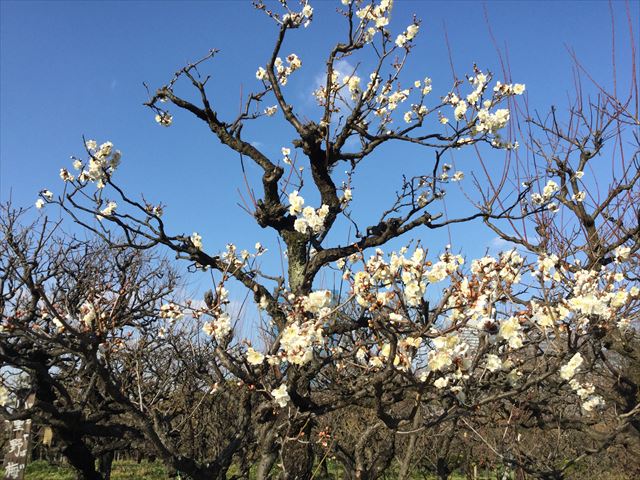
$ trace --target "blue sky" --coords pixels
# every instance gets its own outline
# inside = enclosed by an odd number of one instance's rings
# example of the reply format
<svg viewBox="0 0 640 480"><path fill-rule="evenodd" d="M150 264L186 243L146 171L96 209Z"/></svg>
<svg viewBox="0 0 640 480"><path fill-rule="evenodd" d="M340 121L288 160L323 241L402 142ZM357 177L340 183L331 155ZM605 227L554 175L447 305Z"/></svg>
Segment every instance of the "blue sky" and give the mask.
<svg viewBox="0 0 640 480"><path fill-rule="evenodd" d="M154 122L152 112L141 105L147 99L143 81L155 88L167 82L178 68L217 47L222 53L204 70L212 75L211 100L224 119L238 111L240 92L256 87L255 70L267 60L277 33L272 21L243 1L91 1L5 1L0 2L0 200L12 197L15 205L33 205L39 190L45 188L60 193L59 168L70 167L69 155L82 153L81 135L101 141L111 140L124 155L117 179L128 191L167 204L166 220L174 233L198 231L203 235L205 247L214 252L232 240L241 248L251 248L257 239L275 250L274 236L256 226L253 220L236 205L240 200L239 190L246 196L237 155L221 147L203 125L188 115L174 111L174 126L164 129ZM395 1L391 30L397 34L409 24L413 12L423 21L417 44L406 70L407 79L433 77L435 95L445 95L451 85L451 74L444 36L445 26L458 76L471 72L472 63L491 70L501 79L499 60L484 17L485 7L497 44L507 54L513 80L527 84L527 100L532 107L545 112L552 104L564 106L573 87L572 63L566 48L573 48L581 62L602 84L611 85L611 8L616 29L616 50L619 78L628 78L630 66L627 21L624 2L530 2L522 1L462 2ZM315 19L309 28L293 32L282 51L298 53L304 64L284 90L302 114L313 117L314 109L310 94L320 73L329 47L345 29L335 11L339 1L314 1ZM353 210L365 225L377 219L374 203L388 205L404 171L418 172L434 158L432 153L390 146L369 161L355 179ZM256 142L265 153L279 159L281 146L290 145L294 131L276 119L264 119L246 128L245 138ZM454 233L456 247L478 256L491 245L493 235L467 227ZM416 234L437 251L449 241L447 231ZM629 3L638 46L639 2ZM474 155L461 154L453 160L465 171ZM463 208L459 195L447 203L449 214ZM249 168L249 180L256 186L259 179L256 168ZM502 154L488 152L487 161L502 162ZM275 254L263 261L277 269L279 260Z"/></svg>

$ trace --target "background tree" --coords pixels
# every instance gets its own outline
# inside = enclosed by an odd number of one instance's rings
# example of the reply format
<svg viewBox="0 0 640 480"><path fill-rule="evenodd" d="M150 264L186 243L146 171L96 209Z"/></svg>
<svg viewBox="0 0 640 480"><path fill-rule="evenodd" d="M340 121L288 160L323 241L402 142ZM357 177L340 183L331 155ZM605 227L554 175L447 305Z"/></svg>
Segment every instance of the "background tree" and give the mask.
<svg viewBox="0 0 640 480"><path fill-rule="evenodd" d="M64 350L92 374L101 397L129 421L128 425L167 465L196 479L224 477L235 460L244 478L254 465L257 478L312 478L323 456L334 455L350 478L377 478L390 469L399 444L415 445L437 431L445 438L434 469L444 479L460 461L451 441L462 433L475 437L499 463L539 478L561 478L575 461L623 440L637 420L638 403L629 399L622 411L611 408L607 389L621 383L604 337L624 334L637 319L638 207L627 205L638 194L637 141L626 131L638 125L635 78L628 101L604 93L596 103L586 102L579 94L567 117L529 115L516 100L526 87L473 65L465 78L456 78L450 88L432 85L430 78L403 78L420 26L418 18L398 32L389 25L393 1L343 3L344 34L327 55L324 82L314 93L319 109L315 120L302 117L285 89L304 61L288 48L290 36L313 20L313 6L254 4L275 22L277 33L273 52L256 73L258 86L244 98L240 114L228 118L216 106L206 71L217 50L178 70L168 83L149 94L148 106L161 126L169 126L182 110L202 121L217 140L261 171L248 210L260 226L274 232L283 246L286 268L281 274L263 271L260 260L266 249L259 243L249 252L229 243L224 250L208 251L199 233L174 233L163 219L163 206L133 197L115 181L121 154L110 142L85 141L85 153L59 172L65 189L58 197L45 189L37 206L59 205L72 219L107 245L111 255L134 259L93 274L91 289L59 307L36 287L28 298L32 313L24 320L14 299L7 306L7 350L17 338L32 336L33 321L52 334L43 340L45 354L59 341L52 329L56 318L63 324ZM405 176L389 205L377 205L378 219L367 227L351 210L358 173L375 152L395 146L407 146L425 162L418 174ZM449 246L431 244L429 234L413 242L409 237L461 224L477 229L483 223L509 244L502 253L470 261ZM210 274L212 287L201 302L178 297L174 277L142 251L171 250L191 271ZM229 296L231 285L241 285L266 318L261 341L239 338ZM281 115L294 139L273 159L245 136L251 124ZM521 438L531 429L546 435L555 430L594 434L593 443L578 442L574 451L532 453ZM609 144L617 161L597 194L589 195L589 162L608 152ZM463 190L468 205L447 213L444 201L466 177L474 186ZM446 161L465 148L480 157L477 163L459 171ZM528 121L517 140L507 133L519 111ZM15 281L38 284L29 269L41 252L20 267L28 272ZM334 272L342 279L330 289L320 283L324 272ZM338 63L348 57L357 66L342 73ZM505 159L488 166L482 157L498 153ZM411 457L402 459L403 476L411 467ZM64 323L69 314L79 326ZM20 286L6 298L19 297ZM598 432L604 417L609 428ZM225 406L235 405L231 419Z"/></svg>

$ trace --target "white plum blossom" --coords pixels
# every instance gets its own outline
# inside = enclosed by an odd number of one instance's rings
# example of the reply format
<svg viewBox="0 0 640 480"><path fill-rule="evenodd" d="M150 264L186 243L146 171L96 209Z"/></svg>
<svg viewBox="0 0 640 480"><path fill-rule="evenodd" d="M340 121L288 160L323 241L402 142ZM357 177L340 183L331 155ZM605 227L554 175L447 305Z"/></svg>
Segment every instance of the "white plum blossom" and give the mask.
<svg viewBox="0 0 640 480"><path fill-rule="evenodd" d="M393 4L393 0L381 0L379 5L376 6L372 5L365 5L363 8L356 11L356 16L364 22L373 21L376 28L381 29L389 24L389 17Z"/></svg>
<svg viewBox="0 0 640 480"><path fill-rule="evenodd" d="M405 46L409 42L417 35L419 29L419 25L415 24L411 24L413 25L408 26L406 30L402 33L397 36L395 42L396 45L401 48Z"/></svg>
<svg viewBox="0 0 640 480"><path fill-rule="evenodd" d="M561 277L560 273L557 268L559 261L559 257L555 254L547 255L543 254L538 258L537 263L537 270L536 274L538 273L542 275L542 279L546 281L553 279L555 281L560 281Z"/></svg>
<svg viewBox="0 0 640 480"><path fill-rule="evenodd" d="M193 245L196 249L201 250L203 245L202 242L202 237L196 232L192 232L194 233L190 236L190 240Z"/></svg>
<svg viewBox="0 0 640 480"><path fill-rule="evenodd" d="M174 303L169 303L161 306L160 311L160 318L166 318L172 320L179 319L183 317L183 313L179 306Z"/></svg>
<svg viewBox="0 0 640 480"><path fill-rule="evenodd" d="M587 400L582 403L582 409L587 412L590 412L595 409L604 405L604 401L603 398L597 395L596 395L589 397Z"/></svg>
<svg viewBox="0 0 640 480"><path fill-rule="evenodd" d="M168 112L161 112L155 115L155 121L162 126L167 127L171 126L173 118Z"/></svg>
<svg viewBox="0 0 640 480"><path fill-rule="evenodd" d="M502 84L499 80L493 89L493 91L501 95L507 96L512 95L522 95L526 88L525 84Z"/></svg>
<svg viewBox="0 0 640 480"><path fill-rule="evenodd" d="M207 335L212 336L219 342L223 342L230 333L232 329L231 318L229 314L225 312L220 314L211 321L204 323L202 329Z"/></svg>
<svg viewBox="0 0 640 480"><path fill-rule="evenodd" d="M507 375L507 379L511 386L515 387L518 383L523 374L519 369L515 368L514 367Z"/></svg>
<svg viewBox="0 0 640 480"><path fill-rule="evenodd" d="M85 325L86 327L91 328L93 327L96 317L97 317L96 310L93 304L89 302L85 302L80 308L80 312L82 316L81 320Z"/></svg>
<svg viewBox="0 0 640 480"><path fill-rule="evenodd" d="M297 218L294 222L294 229L299 232L305 234L309 233L310 229L312 233L316 234L320 233L324 228L324 223L329 211L329 207L324 204L317 210L309 206L303 208L304 203L304 199L298 195L298 191L294 191L289 196L289 213L292 215L297 215L301 214L302 216Z"/></svg>
<svg viewBox="0 0 640 480"><path fill-rule="evenodd" d="M445 376L446 377L441 377L434 381L434 386L439 389L441 389L446 388L449 383L449 377Z"/></svg>
<svg viewBox="0 0 640 480"><path fill-rule="evenodd" d="M75 178L67 169L63 168L60 171L59 175L62 180L66 182L72 182Z"/></svg>
<svg viewBox="0 0 640 480"><path fill-rule="evenodd" d="M112 142L106 142L98 146L96 140L87 140L85 145L90 156L88 170L84 170L78 175L77 180L82 183L88 181L95 182L97 189L102 189L105 185L109 177L120 164L121 155L120 151L114 149ZM73 181L72 175L60 173L66 177L65 181ZM76 159L74 166L78 164Z"/></svg>
<svg viewBox="0 0 640 480"><path fill-rule="evenodd" d="M276 403L282 408L284 408L290 400L290 396L289 396L287 388L284 383L277 388L271 391L271 395L272 395Z"/></svg>
<svg viewBox="0 0 640 480"><path fill-rule="evenodd" d="M294 71L298 69L302 66L302 63L300 59L296 54L293 53L288 56L287 57L287 62L289 63L291 71Z"/></svg>
<svg viewBox="0 0 640 480"><path fill-rule="evenodd" d="M507 341L510 347L514 349L518 349L522 347L523 343L521 335L521 327L519 322L517 318L512 316L507 320L501 322L498 334L499 337Z"/></svg>
<svg viewBox="0 0 640 480"><path fill-rule="evenodd" d="M408 40L406 36L404 34L400 34L396 37L395 42L395 43L398 47L402 48L406 44Z"/></svg>
<svg viewBox="0 0 640 480"><path fill-rule="evenodd" d="M433 371L443 370L452 364L455 357L464 355L468 349L468 344L464 342L460 342L458 336L454 334L437 337L433 339L434 349L428 353L428 365L430 370Z"/></svg>
<svg viewBox="0 0 640 480"><path fill-rule="evenodd" d="M488 354L486 357L486 364L485 364L487 369L492 372L496 372L502 368L502 362L499 356L492 354Z"/></svg>
<svg viewBox="0 0 640 480"><path fill-rule="evenodd" d="M273 106L268 107L264 110L264 114L270 117L274 115L276 112L278 108L277 104Z"/></svg>
<svg viewBox="0 0 640 480"><path fill-rule="evenodd" d="M265 356L261 353L257 351L250 347L249 347L246 355L248 363L249 363L253 365L259 365L263 363L265 358Z"/></svg>
<svg viewBox="0 0 640 480"><path fill-rule="evenodd" d="M460 100L456 105L454 111L454 115L456 119L457 120L461 120L465 115L467 111L467 104L464 100Z"/></svg>
<svg viewBox="0 0 640 480"><path fill-rule="evenodd" d="M117 207L117 203L114 201L109 201L107 205L104 209L100 211L100 216L111 216L115 211Z"/></svg>
<svg viewBox="0 0 640 480"><path fill-rule="evenodd" d="M284 87L288 82L288 77L302 66L302 62L298 56L294 53L290 53L286 58L288 65L287 67L281 57L277 57L275 60L273 65L275 69L277 78L279 83ZM268 73L261 66L256 73L256 77L261 80L265 78Z"/></svg>
<svg viewBox="0 0 640 480"><path fill-rule="evenodd" d="M525 84L514 84L512 88L513 93L516 95L521 95L524 93L526 86L525 88Z"/></svg>
<svg viewBox="0 0 640 480"><path fill-rule="evenodd" d="M559 371L560 377L565 380L570 380L575 374L577 370L583 363L583 359L580 353L578 352L570 359L568 363L562 366Z"/></svg>
<svg viewBox="0 0 640 480"><path fill-rule="evenodd" d="M426 95L430 93L432 90L432 79L429 77L425 77L423 84L422 95Z"/></svg>
<svg viewBox="0 0 640 480"><path fill-rule="evenodd" d="M9 392L8 391L4 385L0 384L0 407L4 407L7 404L9 396Z"/></svg>
<svg viewBox="0 0 640 480"><path fill-rule="evenodd" d="M291 165L291 160L290 155L291 151L290 148L284 147L282 147L281 150L283 157L283 162L288 165Z"/></svg>
<svg viewBox="0 0 640 480"><path fill-rule="evenodd" d="M322 341L322 330L315 326L314 322L305 322L301 324L297 323L293 323L287 326L282 332L280 343L282 353L285 359L290 363L299 365L303 365L309 362L313 357L313 347L315 343Z"/></svg>
<svg viewBox="0 0 640 480"><path fill-rule="evenodd" d="M457 182L461 181L464 177L464 172L460 171L456 171L454 175L451 177L451 181L456 182Z"/></svg>
<svg viewBox="0 0 640 480"><path fill-rule="evenodd" d="M579 203L584 201L586 197L586 192L584 191L580 191L573 195L572 194L572 199L577 202Z"/></svg>
<svg viewBox="0 0 640 480"><path fill-rule="evenodd" d="M619 263L628 259L630 255L631 250L630 247L624 246L618 246L614 251L614 262Z"/></svg>
<svg viewBox="0 0 640 480"><path fill-rule="evenodd" d="M352 100L355 100L361 92L360 85L361 81L360 77L354 75L349 76L345 76L343 80L344 84L346 84L351 95Z"/></svg>
<svg viewBox="0 0 640 480"><path fill-rule="evenodd" d="M307 296L303 297L302 304L305 311L312 313L318 313L322 309L330 305L332 298L331 291L327 290L318 290L311 293Z"/></svg>
<svg viewBox="0 0 640 480"><path fill-rule="evenodd" d="M302 212L303 207L304 203L304 197L300 196L297 190L294 190L288 197L290 206L289 208L289 212L292 216Z"/></svg>
<svg viewBox="0 0 640 480"><path fill-rule="evenodd" d="M362 347L359 347L355 354L356 359L361 362L364 362L366 358L368 352L366 348Z"/></svg>
<svg viewBox="0 0 640 480"><path fill-rule="evenodd" d="M508 122L510 117L510 113L508 109L497 109L494 113L490 113L487 108L483 108L478 111L478 119L475 127L477 131L482 132L495 133L499 130L505 127Z"/></svg>
<svg viewBox="0 0 640 480"><path fill-rule="evenodd" d="M559 186L556 182L552 180L548 180L543 190L542 195L545 200L549 199L559 190Z"/></svg>
<svg viewBox="0 0 640 480"><path fill-rule="evenodd" d="M308 224L307 220L304 218L297 218L294 222L294 229L298 232L303 234L307 233L309 227Z"/></svg>

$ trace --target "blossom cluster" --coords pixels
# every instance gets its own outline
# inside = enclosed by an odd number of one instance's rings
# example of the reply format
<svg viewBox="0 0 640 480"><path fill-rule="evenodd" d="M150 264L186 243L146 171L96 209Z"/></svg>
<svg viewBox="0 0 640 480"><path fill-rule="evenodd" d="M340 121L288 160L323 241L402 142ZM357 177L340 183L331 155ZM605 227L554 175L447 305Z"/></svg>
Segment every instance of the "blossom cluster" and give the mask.
<svg viewBox="0 0 640 480"><path fill-rule="evenodd" d="M36 208L39 209L43 208L45 204L53 200L53 194L50 190L45 189L40 192L40 197L42 198L38 198L35 203Z"/></svg>
<svg viewBox="0 0 640 480"><path fill-rule="evenodd" d="M302 296L288 295L289 305L287 316L287 324L282 331L279 340L279 349L275 355L264 355L250 347L246 353L247 361L253 365L260 365L266 360L271 364L277 365L282 362L298 365L303 365L309 362L313 357L313 350L315 346L323 344L324 339L323 326L330 316L331 312L332 293L327 290L318 290Z"/></svg>
<svg viewBox="0 0 640 480"><path fill-rule="evenodd" d="M517 84L505 86L497 81L492 98L484 98L491 77L477 69L475 76L469 77L468 81L474 89L465 98L461 98L455 93L451 92L444 100L454 108L454 118L458 121L462 121L470 110L475 112L475 118L470 119L473 126L472 135L489 134L495 135L508 124L510 113L508 109L502 108L490 111L502 98L511 95L521 95L525 89L524 84Z"/></svg>
<svg viewBox="0 0 640 480"><path fill-rule="evenodd" d="M120 164L121 158L121 152L113 148L112 142L105 142L99 145L95 140L89 140L85 142L86 151L89 155L88 161L84 161L72 156L73 164L73 169L80 172L77 176L73 174L66 168L61 168L59 175L63 181L71 183L77 181L80 187L85 185L90 182L94 183L99 190L103 189L110 177ZM35 203L36 208L40 209L53 200L53 193L47 189L40 191L40 196ZM113 215L118 205L115 201L107 201L104 208L102 208L96 216L100 220L105 217ZM98 207L104 204L102 198L98 202Z"/></svg>
<svg viewBox="0 0 640 480"><path fill-rule="evenodd" d="M412 41L417 34L419 29L419 24L414 23L409 25L405 31L397 36L395 40L395 44L399 47L407 47L408 43Z"/></svg>
<svg viewBox="0 0 640 480"><path fill-rule="evenodd" d="M98 215L98 219L101 219L102 217L109 216L113 215L117 207L117 203L114 201L108 201L106 207L100 211L100 214Z"/></svg>
<svg viewBox="0 0 640 480"><path fill-rule="evenodd" d="M289 196L289 213L297 217L294 223L294 229L299 232L305 234L311 233L318 234L322 232L324 228L324 223L329 211L329 207L324 204L318 209L308 206L304 208L304 198L300 196L298 191L294 190Z"/></svg>
<svg viewBox="0 0 640 480"><path fill-rule="evenodd" d="M173 119L172 115L165 111L161 111L155 115L155 120L158 124L162 126L167 127L171 126Z"/></svg>
<svg viewBox="0 0 640 480"><path fill-rule="evenodd" d="M363 8L356 11L356 15L362 22L361 29L368 23L373 22L376 28L381 29L389 24L391 12L393 5L393 0L381 0L378 5L373 4L365 5Z"/></svg>
<svg viewBox="0 0 640 480"><path fill-rule="evenodd" d="M425 261L425 252L421 247L417 247L410 258L405 257L406 249L402 249L399 253L393 252L388 262L384 258L384 253L379 248L366 263L363 270L356 272L353 276L353 292L358 303L365 308L378 309L385 306L396 296L395 287L398 285L402 286L403 298L409 306L417 306L421 303L428 284L440 282L457 270L464 262L463 257L446 252L441 255L439 261L434 264ZM348 271L344 273L349 278L353 272Z"/></svg>
<svg viewBox="0 0 640 480"><path fill-rule="evenodd" d="M640 291L636 285L628 289L619 283L621 278L620 274L607 273L605 269L599 270L579 270L573 276L571 284L573 285L571 297L565 301L565 307L578 317L578 324L585 328L593 316L597 316L599 320L608 322L621 321L619 313L623 307L627 305L631 299L638 298Z"/></svg>
<svg viewBox="0 0 640 480"><path fill-rule="evenodd" d="M286 57L287 66L280 56L276 58L274 62L275 71L278 82L284 87L287 83L290 75L301 67L302 63L300 59L295 53L292 53ZM268 79L267 70L260 66L256 72L256 79L264 81ZM270 114L276 113L272 110Z"/></svg>
<svg viewBox="0 0 640 480"><path fill-rule="evenodd" d="M92 140L88 140L85 145L90 157L88 163L84 163L78 159L74 159L73 166L75 170L80 171L77 177L78 182L83 183L90 182L94 182L97 188L102 190L107 180L119 166L121 159L121 154L119 150L114 149L112 142L105 142L98 146L96 141ZM64 181L73 181L74 177L66 169L62 169L60 175Z"/></svg>
<svg viewBox="0 0 640 480"><path fill-rule="evenodd" d="M288 23L295 28L299 27L301 25L305 27L305 28L309 26L313 18L313 13L314 9L306 0L303 4L303 9L299 12L295 12L290 10L282 16L282 23Z"/></svg>
<svg viewBox="0 0 640 480"><path fill-rule="evenodd" d="M232 330L231 319L230 315L226 312L222 312L216 315L215 315L212 321L205 322L203 326L203 330L206 334L215 338L219 342L223 342L228 336Z"/></svg>
<svg viewBox="0 0 640 480"><path fill-rule="evenodd" d="M548 180L541 193L533 193L531 196L531 200L534 205L543 205L547 204L547 208L551 211L554 212L558 210L558 207L556 203L551 201L556 194L559 190L559 186L556 182L552 180Z"/></svg>
<svg viewBox="0 0 640 480"><path fill-rule="evenodd" d="M176 303L170 302L161 306L160 311L160 318L164 318L172 320L176 320L182 318L184 315L182 310Z"/></svg>
<svg viewBox="0 0 640 480"><path fill-rule="evenodd" d="M417 93L420 97L406 108L403 114L404 123L422 122L430 111L424 103L426 97L432 90L432 82L429 77L415 81L413 85L408 87L400 85L394 75L384 82L378 72L370 73L367 87L363 89L361 76L355 71L342 76L335 69L331 74L328 85L323 85L313 92L319 105L324 107L328 103L338 110L333 101L334 98L341 99L345 105L351 105L339 94L342 88L348 90L351 101L361 100L370 103L370 110L379 122L379 130L384 131L393 121L393 114L402 105L406 103ZM471 136L458 138L458 145L476 142L478 136L486 136L495 148L513 149L518 147L518 143L505 141L499 134L510 121L510 112L508 108L498 108L500 103L509 96L524 94L525 84L504 84L497 82L493 90L489 89L491 74L482 72L475 67L475 75L467 79L473 90L464 97L452 91L442 99L443 105L450 105L453 109L453 118L459 122L465 121L465 129ZM402 46L413 39L419 28L415 22L402 34L398 36L397 43ZM438 111L440 122L445 125L449 123L449 119L442 112ZM369 121L360 119L360 127L366 129ZM375 7L369 6L362 10L368 11Z"/></svg>
<svg viewBox="0 0 640 480"><path fill-rule="evenodd" d="M559 374L562 379L568 381L570 386L582 401L582 409L587 412L589 412L603 405L604 401L601 396L594 394L596 388L590 383L580 383L577 379L573 378L584 361L582 355L578 352L564 365L559 369Z"/></svg>
<svg viewBox="0 0 640 480"><path fill-rule="evenodd" d="M421 303L428 284L449 279L444 307L446 315L439 327L426 331L427 343L414 334L399 338L395 348L393 364L397 369L408 370L416 368L415 353L423 350L426 354L426 369L418 376L422 382L432 380L437 388L448 388L461 399L463 394L464 379L470 376L479 336L484 336L492 348L485 353L479 364L493 375L501 375L510 385L516 385L523 375L515 358L510 357L535 339L536 331L544 334L562 323L570 322L586 332L586 323L606 324L610 327L626 328L620 310L640 298L640 289L622 285L623 275L605 269L583 270L577 263L570 268L563 266L556 256L544 254L529 262L515 250L504 252L497 257L488 256L472 261L468 275L461 273L462 258L447 251L434 263L427 261L423 249L417 247L407 259L405 248L399 253L392 253L388 262L380 249L364 265L363 269L354 273L346 264L359 262L359 254L336 263L346 278L352 278L352 292L358 304L382 320L386 317L391 328L410 332L413 320L407 314ZM522 282L525 270L540 278L553 279L559 276L574 288L570 295L553 301L532 298L510 313L498 305L515 294L515 286ZM382 339L377 352L363 347L354 348L354 356L371 368L382 367L390 358L391 345ZM580 399L584 412L590 412L603 403L590 383L578 383L574 380L571 385ZM560 370L560 377L570 381L579 365L578 357ZM614 254L614 258L628 258L630 249L622 245Z"/></svg>

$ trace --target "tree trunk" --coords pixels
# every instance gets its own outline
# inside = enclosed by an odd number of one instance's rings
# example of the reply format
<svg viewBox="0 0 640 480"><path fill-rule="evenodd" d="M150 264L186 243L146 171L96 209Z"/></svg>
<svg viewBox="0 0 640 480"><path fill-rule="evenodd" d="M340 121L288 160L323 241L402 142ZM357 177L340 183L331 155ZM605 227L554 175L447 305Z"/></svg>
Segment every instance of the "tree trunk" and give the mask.
<svg viewBox="0 0 640 480"><path fill-rule="evenodd" d="M282 476L283 480L305 480L312 477L315 456L310 439L312 431L312 425L310 421L306 421L305 423L293 426L293 430L296 434L300 434L300 441L292 440L288 441L284 446L282 454L284 470Z"/></svg>
<svg viewBox="0 0 640 480"><path fill-rule="evenodd" d="M411 434L406 449L404 456L400 465L398 476L398 480L404 480L408 478L409 472L413 458L415 449L416 442L418 437L418 432ZM412 429L417 430L422 420L420 414L420 410L418 409L415 414L412 424Z"/></svg>
<svg viewBox="0 0 640 480"><path fill-rule="evenodd" d="M437 475L440 480L447 480L451 474L451 470L446 459L441 457L437 459L436 471Z"/></svg>
<svg viewBox="0 0 640 480"><path fill-rule="evenodd" d="M111 471L114 458L114 452L110 451L103 454L99 457L98 465L98 469L101 475L103 476L104 480L110 480Z"/></svg>
<svg viewBox="0 0 640 480"><path fill-rule="evenodd" d="M63 449L63 453L69 462L76 471L76 480L104 480L103 476L95 469L95 458L91 452L87 449L85 445L80 442L71 442Z"/></svg>
<svg viewBox="0 0 640 480"><path fill-rule="evenodd" d="M275 452L270 451L268 452L263 452L259 461L256 473L256 480L268 480L270 472L276 459L276 455Z"/></svg>

